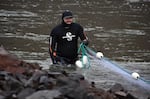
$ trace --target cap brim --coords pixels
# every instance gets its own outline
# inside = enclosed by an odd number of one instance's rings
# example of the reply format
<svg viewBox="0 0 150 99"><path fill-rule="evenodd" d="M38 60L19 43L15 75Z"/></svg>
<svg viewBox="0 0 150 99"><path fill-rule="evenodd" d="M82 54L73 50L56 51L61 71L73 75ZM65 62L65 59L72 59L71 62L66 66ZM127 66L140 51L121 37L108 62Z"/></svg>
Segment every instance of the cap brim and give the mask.
<svg viewBox="0 0 150 99"><path fill-rule="evenodd" d="M73 16L65 16L64 19L69 18L73 18Z"/></svg>

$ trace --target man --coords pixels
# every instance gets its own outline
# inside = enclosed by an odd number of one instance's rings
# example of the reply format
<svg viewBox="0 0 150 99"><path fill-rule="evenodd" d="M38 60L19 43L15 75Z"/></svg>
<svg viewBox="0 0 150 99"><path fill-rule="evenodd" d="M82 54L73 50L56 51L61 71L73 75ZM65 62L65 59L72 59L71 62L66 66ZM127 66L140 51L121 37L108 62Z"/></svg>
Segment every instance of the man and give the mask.
<svg viewBox="0 0 150 99"><path fill-rule="evenodd" d="M71 12L67 10L62 13L62 23L53 28L50 35L50 39L49 42L50 48L49 50L50 54L53 64L67 64L65 65L70 64L74 64L77 59L78 55L77 50L78 52L78 40L79 36L80 38L86 46L88 43L88 42L87 38L83 32L83 27L78 24L73 22L73 17L72 12Z"/></svg>

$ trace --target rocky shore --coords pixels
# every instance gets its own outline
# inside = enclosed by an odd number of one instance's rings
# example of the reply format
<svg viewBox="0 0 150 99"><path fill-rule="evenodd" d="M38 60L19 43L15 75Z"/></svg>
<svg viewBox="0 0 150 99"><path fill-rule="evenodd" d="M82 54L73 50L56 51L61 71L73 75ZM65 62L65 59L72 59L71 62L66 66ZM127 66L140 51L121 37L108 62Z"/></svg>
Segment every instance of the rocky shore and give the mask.
<svg viewBox="0 0 150 99"><path fill-rule="evenodd" d="M68 72L64 70L54 71L50 70L42 70L40 66L38 64L28 63L22 60L21 60L14 56L10 54L2 47L0 47L0 99L137 99L125 89L123 88L121 84L116 84L111 88L108 90L103 89L95 87L95 82L90 82L86 79L85 79L83 75L73 72Z"/></svg>

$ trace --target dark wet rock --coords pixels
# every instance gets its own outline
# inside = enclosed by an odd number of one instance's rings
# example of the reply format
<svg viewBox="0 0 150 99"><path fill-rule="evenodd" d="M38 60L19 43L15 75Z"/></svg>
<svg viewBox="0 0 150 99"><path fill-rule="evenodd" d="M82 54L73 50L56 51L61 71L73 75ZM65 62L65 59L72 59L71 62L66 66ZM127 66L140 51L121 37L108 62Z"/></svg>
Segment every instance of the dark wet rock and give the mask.
<svg viewBox="0 0 150 99"><path fill-rule="evenodd" d="M48 84L49 82L48 76L44 75L40 77L39 82L41 84Z"/></svg>
<svg viewBox="0 0 150 99"><path fill-rule="evenodd" d="M5 99L4 95L2 95L3 93L2 89L1 91L0 89L0 99Z"/></svg>
<svg viewBox="0 0 150 99"><path fill-rule="evenodd" d="M111 88L110 88L109 92L113 93L113 94L117 96L115 97L118 97L120 99L138 99L136 98L125 90L121 84L117 83Z"/></svg>
<svg viewBox="0 0 150 99"><path fill-rule="evenodd" d="M60 90L61 93L65 96L70 99L87 99L87 90L82 86L73 84L72 86L70 83L70 85L62 87Z"/></svg>
<svg viewBox="0 0 150 99"><path fill-rule="evenodd" d="M57 83L60 87L60 89L59 89L61 93L65 96L70 99L74 99L72 98L77 99L85 99L87 98L83 98L87 96L87 92L85 88L82 86L81 85L79 80L78 79L74 79L73 75L72 77L63 77L62 79L62 77L58 79Z"/></svg>
<svg viewBox="0 0 150 99"><path fill-rule="evenodd" d="M126 97L128 95L124 92L122 91L118 91L114 93L116 94L114 95L117 95L121 97Z"/></svg>
<svg viewBox="0 0 150 99"><path fill-rule="evenodd" d="M8 74L7 73L7 72L4 73L6 74L2 76L1 74L1 78L0 81L1 89L3 89L5 91L13 91L11 90L16 91L17 91L22 88L22 83L13 76L13 73L12 75ZM2 72L4 72L3 70Z"/></svg>
<svg viewBox="0 0 150 99"><path fill-rule="evenodd" d="M122 99L139 99L135 97L129 93L128 93L126 97Z"/></svg>
<svg viewBox="0 0 150 99"><path fill-rule="evenodd" d="M95 81L91 82L91 87L94 87L95 89L95 82L93 82Z"/></svg>
<svg viewBox="0 0 150 99"><path fill-rule="evenodd" d="M89 88L88 90L90 94L93 94L94 98L95 99L117 99L117 97L113 94L104 90L105 89L95 88L91 87L93 88Z"/></svg>
<svg viewBox="0 0 150 99"><path fill-rule="evenodd" d="M5 97L4 96L0 94L0 99L5 99Z"/></svg>
<svg viewBox="0 0 150 99"><path fill-rule="evenodd" d="M76 81L84 80L85 79L83 75L79 74L73 73L68 76L73 80Z"/></svg>
<svg viewBox="0 0 150 99"><path fill-rule="evenodd" d="M63 68L57 70L56 66L54 70L42 70L36 65L30 64L11 56L10 54L3 50L4 51L0 51L0 59L2 59L2 61L0 61L0 99L137 99L129 93L123 88L121 84L116 84L111 88L107 91L103 89L97 88L96 89L95 82L90 82L84 78L84 76L80 74L70 71L70 66L67 71L62 65Z"/></svg>
<svg viewBox="0 0 150 99"><path fill-rule="evenodd" d="M13 77L17 77L15 78L22 83L24 86L28 80L28 77L25 75L18 73L17 73L13 75L15 76Z"/></svg>
<svg viewBox="0 0 150 99"><path fill-rule="evenodd" d="M121 91L124 91L124 89L122 85L118 83L115 84L115 85L111 87L109 91L113 93Z"/></svg>
<svg viewBox="0 0 150 99"><path fill-rule="evenodd" d="M26 88L28 86L33 87L37 87L39 83L39 80L42 75L44 75L44 72L40 70L36 70L30 78L25 84Z"/></svg>
<svg viewBox="0 0 150 99"><path fill-rule="evenodd" d="M27 97L26 99L58 99L57 97L59 97L61 94L58 90L43 90L43 91L39 91L35 93L30 96ZM59 99L61 99L59 98Z"/></svg>
<svg viewBox="0 0 150 99"><path fill-rule="evenodd" d="M3 46L0 46L0 54L3 55L8 55L9 53L5 50Z"/></svg>
<svg viewBox="0 0 150 99"><path fill-rule="evenodd" d="M32 73L34 69L40 69L40 66L38 64L34 64L28 63L24 61L19 59L15 56L10 54L2 47L0 47L0 70L3 71L7 71L13 73Z"/></svg>
<svg viewBox="0 0 150 99"><path fill-rule="evenodd" d="M56 78L60 77L62 74L61 72L57 72L47 71L49 77Z"/></svg>
<svg viewBox="0 0 150 99"><path fill-rule="evenodd" d="M65 77L59 77L56 82L57 86L62 86L70 84L69 79L70 78L63 76Z"/></svg>
<svg viewBox="0 0 150 99"><path fill-rule="evenodd" d="M20 99L24 99L28 96L34 93L36 90L32 88L26 88L24 89L20 92L18 93L17 98Z"/></svg>

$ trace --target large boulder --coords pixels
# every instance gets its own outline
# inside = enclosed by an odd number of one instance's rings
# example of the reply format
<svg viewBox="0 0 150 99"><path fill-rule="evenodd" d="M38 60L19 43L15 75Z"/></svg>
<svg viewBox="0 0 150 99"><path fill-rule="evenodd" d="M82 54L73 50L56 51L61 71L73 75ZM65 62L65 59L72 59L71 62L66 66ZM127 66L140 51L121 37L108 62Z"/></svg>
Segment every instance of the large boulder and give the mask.
<svg viewBox="0 0 150 99"><path fill-rule="evenodd" d="M27 73L32 72L36 69L40 69L40 66L38 64L34 64L28 63L24 61L17 58L16 56L12 55L8 52L2 47L0 47L0 70L3 71L1 70L7 71L13 73Z"/></svg>

